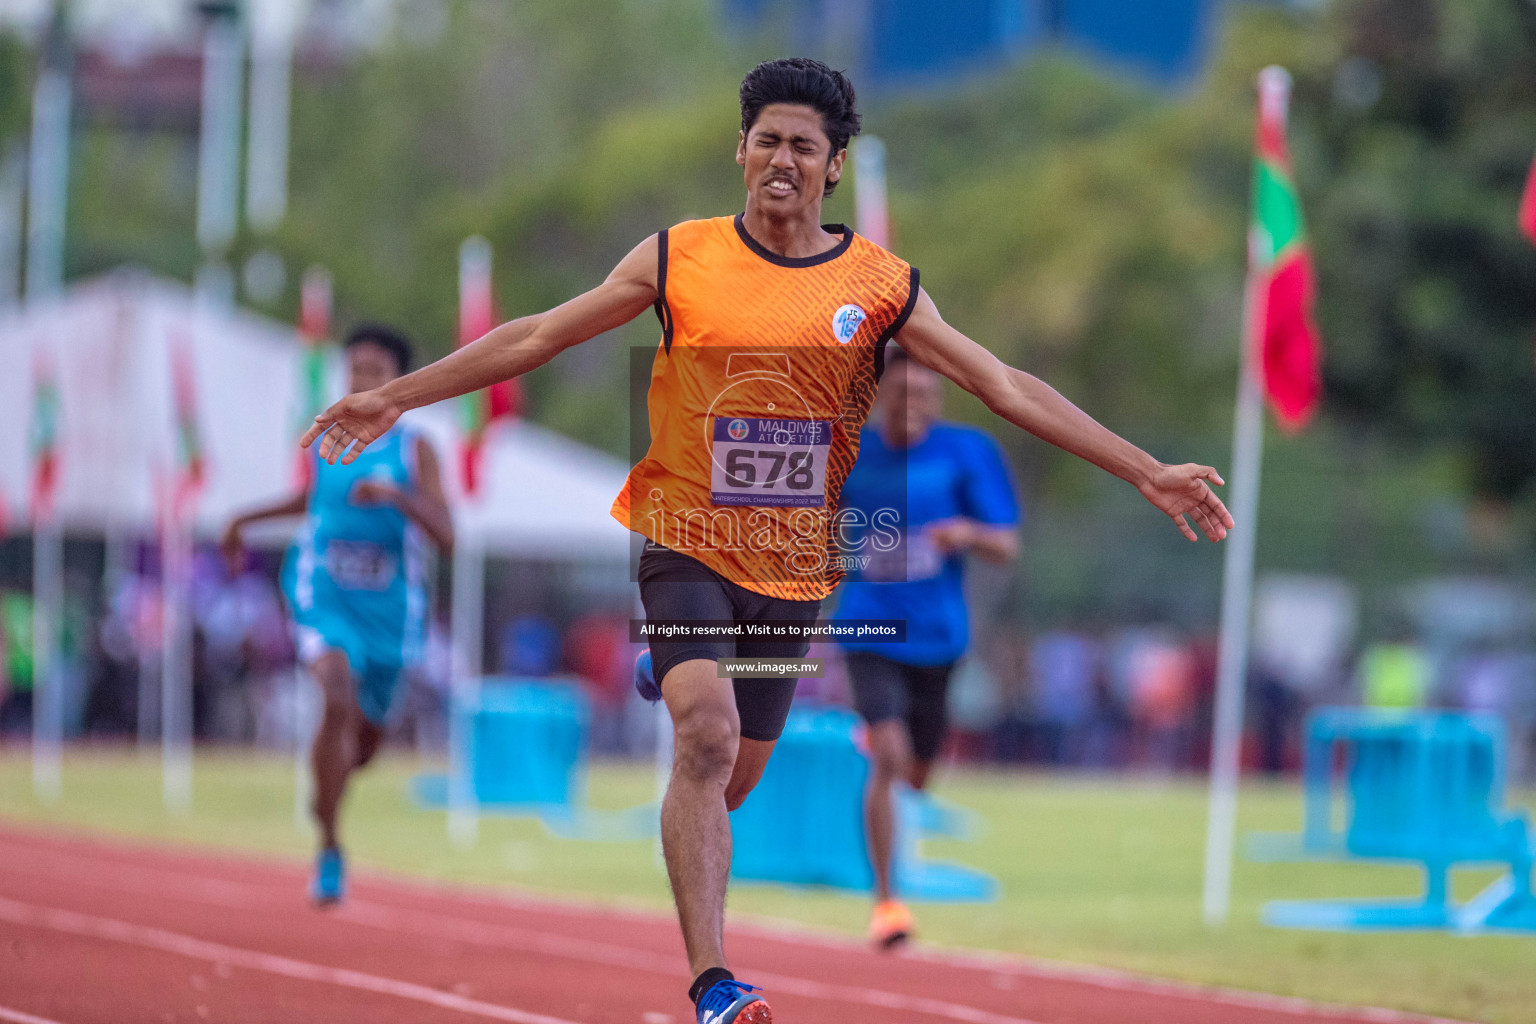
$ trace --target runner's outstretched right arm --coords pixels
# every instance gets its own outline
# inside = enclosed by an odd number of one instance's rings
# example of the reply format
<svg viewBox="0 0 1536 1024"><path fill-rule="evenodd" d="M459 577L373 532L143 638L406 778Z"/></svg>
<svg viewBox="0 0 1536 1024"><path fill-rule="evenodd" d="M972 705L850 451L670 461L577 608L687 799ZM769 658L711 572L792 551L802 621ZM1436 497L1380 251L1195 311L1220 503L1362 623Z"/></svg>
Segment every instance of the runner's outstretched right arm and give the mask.
<svg viewBox="0 0 1536 1024"><path fill-rule="evenodd" d="M478 340L444 358L371 391L349 395L320 414L300 442L305 448L322 437L319 455L331 463L351 463L366 446L387 431L404 411L465 394L522 374L544 364L561 351L628 322L655 303L659 248L656 236L649 237L628 254L601 285L545 313L524 317L499 326Z"/></svg>

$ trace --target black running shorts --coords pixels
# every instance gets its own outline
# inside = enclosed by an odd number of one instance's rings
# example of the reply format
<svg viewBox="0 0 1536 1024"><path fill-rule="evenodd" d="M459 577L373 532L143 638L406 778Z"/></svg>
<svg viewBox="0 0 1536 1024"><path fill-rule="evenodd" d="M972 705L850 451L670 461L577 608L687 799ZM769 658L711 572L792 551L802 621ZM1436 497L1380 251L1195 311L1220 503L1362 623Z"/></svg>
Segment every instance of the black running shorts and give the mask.
<svg viewBox="0 0 1536 1024"><path fill-rule="evenodd" d="M739 624L775 621L814 625L821 602L778 599L758 594L733 582L691 557L648 541L639 559L638 574L641 596L648 622L685 621L733 622ZM704 640L695 638L667 639L653 636L649 640L655 676L664 689L667 672L681 662L694 659L749 658L803 658L808 650L809 640L755 639L741 637ZM775 678L738 678L733 681L742 737L769 743L780 738L799 679Z"/></svg>
<svg viewBox="0 0 1536 1024"><path fill-rule="evenodd" d="M914 755L918 760L931 761L938 755L947 731L947 693L954 662L933 666L915 666L897 662L879 654L867 651L848 651L845 656L853 702L857 711L871 725L890 720L903 720L907 725Z"/></svg>

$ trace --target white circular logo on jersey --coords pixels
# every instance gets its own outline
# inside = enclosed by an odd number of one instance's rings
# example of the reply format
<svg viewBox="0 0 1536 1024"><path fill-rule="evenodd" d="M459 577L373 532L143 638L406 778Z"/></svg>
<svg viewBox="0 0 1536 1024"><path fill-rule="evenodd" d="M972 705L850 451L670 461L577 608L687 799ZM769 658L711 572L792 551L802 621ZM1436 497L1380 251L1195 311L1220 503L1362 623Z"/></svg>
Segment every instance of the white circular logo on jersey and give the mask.
<svg viewBox="0 0 1536 1024"><path fill-rule="evenodd" d="M844 344L850 342L867 316L864 310L857 305L849 304L839 308L834 315L832 325L834 336L839 343Z"/></svg>
<svg viewBox="0 0 1536 1024"><path fill-rule="evenodd" d="M740 441L746 438L749 431L749 427L745 420L737 418L731 421L727 428L729 436L732 440Z"/></svg>

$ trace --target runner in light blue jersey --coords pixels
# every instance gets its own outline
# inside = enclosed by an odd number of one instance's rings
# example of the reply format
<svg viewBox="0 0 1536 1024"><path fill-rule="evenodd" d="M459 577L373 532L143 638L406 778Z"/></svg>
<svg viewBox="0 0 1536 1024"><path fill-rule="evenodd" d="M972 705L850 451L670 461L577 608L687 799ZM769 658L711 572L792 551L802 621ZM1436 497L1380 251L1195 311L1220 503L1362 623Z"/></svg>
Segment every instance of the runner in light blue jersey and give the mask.
<svg viewBox="0 0 1536 1024"><path fill-rule="evenodd" d="M315 815L322 845L311 893L321 906L340 899L344 891L344 866L337 836L337 812L350 772L367 764L376 752L405 668L420 658L426 612L425 545L429 539L445 552L453 543L452 526L434 451L426 439L410 426L398 423L350 464L331 464L306 452L306 486L287 499L242 515L231 523L224 538L225 552L236 566L242 556L241 532L246 525L264 519L303 514L306 518L285 568L284 579L293 614L299 655L321 687L326 703L312 752ZM410 345L401 335L385 327L370 325L355 329L346 341L350 391L376 388L409 369Z"/></svg>

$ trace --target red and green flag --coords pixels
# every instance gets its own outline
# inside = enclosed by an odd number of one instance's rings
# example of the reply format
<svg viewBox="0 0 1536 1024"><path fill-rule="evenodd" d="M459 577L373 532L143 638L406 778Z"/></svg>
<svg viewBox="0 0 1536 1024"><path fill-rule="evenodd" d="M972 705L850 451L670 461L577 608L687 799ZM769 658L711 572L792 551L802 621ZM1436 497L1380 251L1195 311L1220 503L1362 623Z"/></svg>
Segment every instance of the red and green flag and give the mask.
<svg viewBox="0 0 1536 1024"><path fill-rule="evenodd" d="M1536 245L1536 160L1533 160L1532 166L1528 175L1523 193L1518 216L1518 223L1521 230L1532 243Z"/></svg>
<svg viewBox="0 0 1536 1024"><path fill-rule="evenodd" d="M1286 141L1286 119L1290 85L1289 73L1275 66L1260 73L1252 218L1249 231L1250 277L1249 343L1257 346L1264 391L1283 428L1299 430L1314 414L1321 395L1321 342L1312 314L1315 285L1313 264Z"/></svg>
<svg viewBox="0 0 1536 1024"><path fill-rule="evenodd" d="M460 247L460 288L458 348L470 344L497 326L491 271L492 252L489 244L484 238L470 237ZM507 380L465 396L461 403L463 435L461 469L466 494L473 495L479 492L484 441L488 429L495 419L516 415L520 396L517 380Z"/></svg>
<svg viewBox="0 0 1536 1024"><path fill-rule="evenodd" d="M330 274L325 268L315 265L307 269L302 279L298 328L301 345L299 412L297 428L299 434L307 430L317 415L331 404L327 383L327 370L329 361L332 308L332 283ZM295 478L299 486L308 488L313 472L313 458L310 452L299 450L295 465Z"/></svg>
<svg viewBox="0 0 1536 1024"><path fill-rule="evenodd" d="M59 471L59 443L61 400L54 366L48 356L40 351L34 354L32 410L29 437L33 467L30 498L31 516L35 523L51 517L55 503Z"/></svg>
<svg viewBox="0 0 1536 1024"><path fill-rule="evenodd" d="M185 337L177 337L171 347L172 388L175 418L175 444L176 466L172 514L177 521L182 520L204 483L205 460L198 418L195 367L191 345Z"/></svg>

